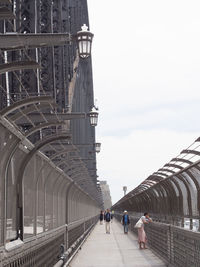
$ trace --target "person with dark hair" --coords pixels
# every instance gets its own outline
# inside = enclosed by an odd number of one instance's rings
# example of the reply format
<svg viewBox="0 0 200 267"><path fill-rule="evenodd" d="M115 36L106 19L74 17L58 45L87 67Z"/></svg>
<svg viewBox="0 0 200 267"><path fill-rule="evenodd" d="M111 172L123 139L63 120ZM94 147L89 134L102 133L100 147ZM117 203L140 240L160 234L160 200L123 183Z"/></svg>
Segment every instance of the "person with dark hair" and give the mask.
<svg viewBox="0 0 200 267"><path fill-rule="evenodd" d="M128 226L130 223L130 222L128 213L125 209L124 214L122 218L122 223L124 227L124 234L128 234Z"/></svg>
<svg viewBox="0 0 200 267"><path fill-rule="evenodd" d="M106 233L109 234L110 234L110 226L111 218L111 214L109 209L107 209L107 211L105 215L105 223Z"/></svg>
<svg viewBox="0 0 200 267"><path fill-rule="evenodd" d="M146 234L144 230L144 225L147 224L148 224L153 221L152 220L150 217L148 212L146 212L145 211L144 216L143 216L139 219L143 222L142 223L140 228L138 228L138 238L139 248L142 249L142 248L147 249L146 245L147 241L147 239ZM142 246L143 244L143 248Z"/></svg>
<svg viewBox="0 0 200 267"><path fill-rule="evenodd" d="M102 225L103 224L104 216L104 212L101 210L99 218L100 220L100 224Z"/></svg>

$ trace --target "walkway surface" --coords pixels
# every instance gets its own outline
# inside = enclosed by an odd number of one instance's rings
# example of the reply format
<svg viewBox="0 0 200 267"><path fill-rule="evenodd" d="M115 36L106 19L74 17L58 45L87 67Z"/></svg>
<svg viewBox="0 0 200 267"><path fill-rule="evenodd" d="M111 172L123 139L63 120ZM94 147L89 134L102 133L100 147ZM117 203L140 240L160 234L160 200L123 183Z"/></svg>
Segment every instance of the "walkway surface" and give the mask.
<svg viewBox="0 0 200 267"><path fill-rule="evenodd" d="M124 235L122 225L115 221L111 225L111 234L105 234L105 225L96 225L93 231L77 254L69 265L69 267L134 267L145 267L149 266L154 267L162 267L166 266L163 261L153 254L151 250L147 249L139 250L138 248L137 237L133 234L129 232L128 235Z"/></svg>

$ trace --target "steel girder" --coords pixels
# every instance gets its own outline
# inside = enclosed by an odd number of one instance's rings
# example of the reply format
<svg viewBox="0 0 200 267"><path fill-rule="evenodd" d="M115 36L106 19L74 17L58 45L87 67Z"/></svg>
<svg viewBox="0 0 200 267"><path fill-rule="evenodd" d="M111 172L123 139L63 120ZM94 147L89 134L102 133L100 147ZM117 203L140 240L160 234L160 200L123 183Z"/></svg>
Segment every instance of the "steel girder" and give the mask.
<svg viewBox="0 0 200 267"><path fill-rule="evenodd" d="M17 61L15 62L7 63L0 65L0 74L6 73L7 72L20 70L29 69L38 69L42 67L36 62L34 61Z"/></svg>
<svg viewBox="0 0 200 267"><path fill-rule="evenodd" d="M24 49L22 48L30 49L46 47L57 46L62 46L68 44L72 39L71 35L67 33L37 33L39 34L34 33L34 34L30 33L22 34L18 33L12 34L6 33L8 34L0 34L1 43L0 44L0 49L4 51L19 50Z"/></svg>

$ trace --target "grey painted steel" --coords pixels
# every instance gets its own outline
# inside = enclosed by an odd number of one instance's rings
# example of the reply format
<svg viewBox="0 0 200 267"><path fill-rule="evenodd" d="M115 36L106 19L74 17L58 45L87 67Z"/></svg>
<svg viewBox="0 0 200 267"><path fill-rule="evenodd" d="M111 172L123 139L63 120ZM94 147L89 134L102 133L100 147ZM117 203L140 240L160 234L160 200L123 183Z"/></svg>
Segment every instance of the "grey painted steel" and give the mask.
<svg viewBox="0 0 200 267"><path fill-rule="evenodd" d="M0 74L1 74L12 71L27 69L38 69L42 67L36 62L34 61L19 61L17 62L6 63L1 65L0 66Z"/></svg>
<svg viewBox="0 0 200 267"><path fill-rule="evenodd" d="M39 102L43 103L41 102L51 103L55 101L49 96L38 96L36 97L30 97L14 103L12 105L5 108L0 111L0 116L5 116L14 111L22 107L32 104L38 104Z"/></svg>
<svg viewBox="0 0 200 267"><path fill-rule="evenodd" d="M60 121L55 121L54 123L53 121L51 122L42 123L36 126L31 128L30 131L29 131L25 133L25 137L27 137L40 130L44 128L47 128L53 126L60 126L65 124L65 122L64 121L58 122Z"/></svg>
<svg viewBox="0 0 200 267"><path fill-rule="evenodd" d="M76 44L70 40L81 28L84 23L89 24L86 0L36 1L29 0L25 1L19 0L14 5L9 7L16 16L16 20L0 21L0 27L1 39L0 46L6 50L7 62L32 60L39 63L41 67L34 70L22 67L9 72L7 82L4 74L0 80L0 109L1 113L0 136L0 154L5 156L0 161L0 230L1 264L6 267L17 266L52 266L57 261L60 254L60 248L61 244L72 247L72 254L77 246L76 242L97 221L101 200L96 182L96 155L90 146L83 146L83 144L95 144L95 129L90 126L88 114L94 105L94 100L91 59L77 60ZM93 158L94 162L86 160L83 175L79 172L78 166L74 166L74 177L79 185L74 180L74 194L69 193L70 210L69 215L71 219L68 226L66 222L66 212L69 208L66 202L66 191L72 179L60 168L54 164L60 155L60 158L64 157L67 149L67 157ZM71 132L74 145L69 144L65 139L51 143L41 148L31 157L31 153L37 145L36 141L44 136L59 132L61 128L67 132ZM19 228L24 238L24 245L9 252L5 248L15 242ZM28 157L30 161L24 170L23 188L16 182L22 172L20 168ZM69 113L75 114L65 126L51 127L52 123L64 121L67 117L69 121ZM49 101L43 102L38 96L51 96ZM0 65L5 64L4 51L0 60ZM21 199L23 199L23 211L18 209ZM40 131L34 132L42 127L39 123L49 127ZM82 145L80 151L75 144ZM35 102L28 101L35 97ZM75 177L75 172L80 175ZM17 222L21 218L22 223ZM17 214L19 210L22 214Z"/></svg>
<svg viewBox="0 0 200 267"><path fill-rule="evenodd" d="M15 16L11 10L9 8L5 7L0 7L0 20L5 20L14 19L15 17Z"/></svg>
<svg viewBox="0 0 200 267"><path fill-rule="evenodd" d="M161 168L157 171L165 171L170 173L173 174L176 172L166 168Z"/></svg>
<svg viewBox="0 0 200 267"><path fill-rule="evenodd" d="M16 35L7 33L6 35L2 34L0 34L1 43L0 44L0 49L8 51L9 50L16 50L24 48L32 49L35 48L44 47L55 46L59 46L69 44L69 43L72 39L72 37L67 33L46 33L32 34L26 33L28 34L22 34L16 33ZM1 14L1 9L0 12Z"/></svg>
<svg viewBox="0 0 200 267"><path fill-rule="evenodd" d="M0 4L8 4L8 5L13 3L10 1L12 0L0 0Z"/></svg>
<svg viewBox="0 0 200 267"><path fill-rule="evenodd" d="M200 248L199 249L200 237L200 233L197 233L187 230L182 229L179 227L164 223L154 222L144 227L146 232L148 240L148 244L152 250L164 260L165 260L168 265L176 267L183 266L187 267L192 266L196 267L200 266L200 258L199 254ZM137 234L137 229L133 228L138 219L138 216L130 216L130 221L131 223L129 227L130 230ZM115 216L120 222L122 214L118 213Z"/></svg>
<svg viewBox="0 0 200 267"><path fill-rule="evenodd" d="M189 165L193 163L192 162L188 160L181 158L173 158L171 161L181 162L189 164Z"/></svg>
<svg viewBox="0 0 200 267"><path fill-rule="evenodd" d="M48 121L53 120L55 120L55 118L59 118L59 119L64 121L65 120L83 119L87 118L87 114L83 113L51 113L43 112L43 114ZM35 123L41 123L43 121L41 115L38 113L31 113L29 116L32 122ZM17 122L20 124L27 123L28 121L27 122L26 118L23 118Z"/></svg>
<svg viewBox="0 0 200 267"><path fill-rule="evenodd" d="M189 154L200 155L200 152L198 151L186 149L187 150L184 150L180 153L183 154Z"/></svg>
<svg viewBox="0 0 200 267"><path fill-rule="evenodd" d="M56 140L61 140L65 139L69 140L71 137L72 136L61 134L57 134L54 136L50 136L52 137L45 138L38 142L35 146L29 153L22 162L20 166L20 170L17 176L17 183L19 187L18 206L19 213L18 228L18 232L21 239L23 240L24 236L23 238L23 196L22 189L23 191L22 185L24 174L25 169L27 165L35 153L40 149L50 143Z"/></svg>
<svg viewBox="0 0 200 267"><path fill-rule="evenodd" d="M153 173L153 175L161 175L165 177L169 177L168 176L167 174L160 171Z"/></svg>
<svg viewBox="0 0 200 267"><path fill-rule="evenodd" d="M56 103L50 103L52 104L48 103L49 104L45 103L39 103L39 104L31 106L29 106L23 109L23 112L15 113L17 114L11 115L9 116L9 120L17 122L15 121L17 121L22 118L26 115L28 115L28 114L33 112L36 111L36 106L39 110L46 109L50 109L55 108L57 107ZM21 122L21 124L24 124L24 119L22 119Z"/></svg>
<svg viewBox="0 0 200 267"><path fill-rule="evenodd" d="M173 167L181 170L185 168L176 164L168 163L169 164L165 164L164 167Z"/></svg>

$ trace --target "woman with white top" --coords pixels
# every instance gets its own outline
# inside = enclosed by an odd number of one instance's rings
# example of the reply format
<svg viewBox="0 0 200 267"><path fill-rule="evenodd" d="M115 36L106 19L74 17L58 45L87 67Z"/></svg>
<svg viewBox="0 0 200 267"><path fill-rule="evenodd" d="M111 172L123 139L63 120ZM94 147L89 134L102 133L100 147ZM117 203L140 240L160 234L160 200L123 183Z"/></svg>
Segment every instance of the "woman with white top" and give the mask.
<svg viewBox="0 0 200 267"><path fill-rule="evenodd" d="M144 216L141 217L142 225L139 229L138 227L138 239L139 247L140 249L144 248L144 249L148 248L146 246L147 241L146 234L144 230L144 224L148 224L148 223L152 222L152 219L150 218L148 213L146 212L145 211ZM142 246L143 244L143 248Z"/></svg>

